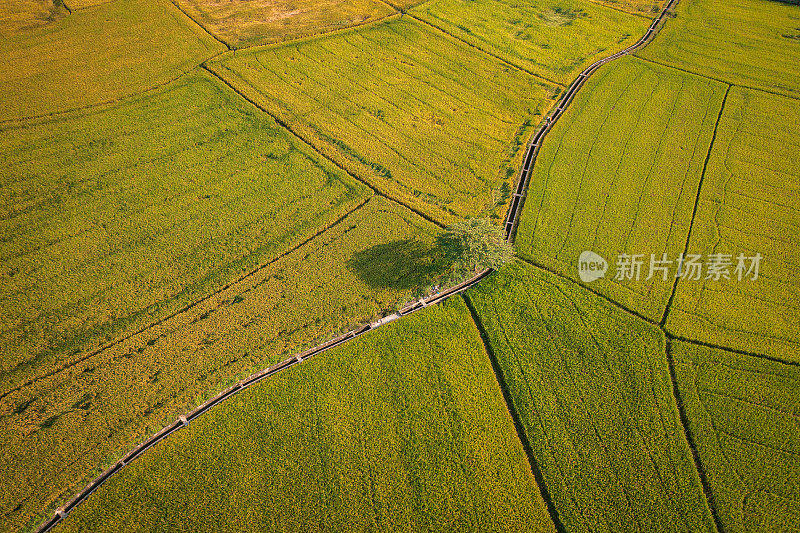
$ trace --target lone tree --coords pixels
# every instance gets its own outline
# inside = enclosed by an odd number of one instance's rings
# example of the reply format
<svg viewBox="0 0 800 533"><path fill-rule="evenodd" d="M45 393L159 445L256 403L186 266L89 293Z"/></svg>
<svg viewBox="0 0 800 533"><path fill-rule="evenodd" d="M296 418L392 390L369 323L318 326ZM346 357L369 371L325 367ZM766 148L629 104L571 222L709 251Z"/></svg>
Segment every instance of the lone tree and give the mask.
<svg viewBox="0 0 800 533"><path fill-rule="evenodd" d="M453 266L453 276L460 278L487 268L497 269L514 256L512 245L505 240L502 228L486 218L476 218L457 222L447 227L437 239L445 257Z"/></svg>

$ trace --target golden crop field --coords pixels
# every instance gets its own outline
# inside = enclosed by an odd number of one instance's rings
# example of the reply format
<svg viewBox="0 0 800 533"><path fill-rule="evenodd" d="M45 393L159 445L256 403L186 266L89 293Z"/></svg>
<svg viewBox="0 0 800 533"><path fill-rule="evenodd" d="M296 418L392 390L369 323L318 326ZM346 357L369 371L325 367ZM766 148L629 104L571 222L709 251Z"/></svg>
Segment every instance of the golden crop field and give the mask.
<svg viewBox="0 0 800 533"><path fill-rule="evenodd" d="M193 69L203 61L225 50L224 46L190 21L167 0L117 0L78 11L36 30L18 33L0 41L0 121L42 116L117 100L166 83Z"/></svg>
<svg viewBox="0 0 800 533"><path fill-rule="evenodd" d="M553 528L497 384L479 334L462 299L456 297L442 305L426 309L274 376L210 411L124 469L71 514L60 531L154 531L500 531L553 532Z"/></svg>
<svg viewBox="0 0 800 533"><path fill-rule="evenodd" d="M569 111L555 126L538 156L516 238L519 253L524 257L578 280L578 259L583 250L593 251L606 259L612 268L606 277L592 282L591 287L656 321L661 319L673 289L674 277L658 274L647 280L650 254L675 260L684 250L698 188L725 91L724 84L632 58L623 58L594 75L577 96ZM644 255L647 262L638 279L615 279L615 260L620 253Z"/></svg>
<svg viewBox="0 0 800 533"><path fill-rule="evenodd" d="M667 0L589 0L599 4L629 12L634 14L648 16L652 17L660 12L664 6Z"/></svg>
<svg viewBox="0 0 800 533"><path fill-rule="evenodd" d="M257 102L322 152L387 196L397 199L444 224L462 216L503 216L522 147L531 130L552 103L553 90L525 73L503 64L424 25L404 18L325 38L229 56L209 64L209 68Z"/></svg>
<svg viewBox="0 0 800 533"><path fill-rule="evenodd" d="M551 498L565 531L578 532L607 531L714 531L714 524L681 425L668 370L663 332L569 281L517 260L470 290L465 297L474 307L503 378L513 409L517 412Z"/></svg>
<svg viewBox="0 0 800 533"><path fill-rule="evenodd" d="M676 18L668 22L653 43L638 53L641 57L719 79L726 82L760 88L796 97L800 95L800 6L794 0L681 0L676 7Z"/></svg>
<svg viewBox="0 0 800 533"><path fill-rule="evenodd" d="M399 307L419 285L424 286L437 271L433 241L439 228L398 205L377 196L311 241L187 311L121 343L75 363L54 368L2 398L0 411L8 414L0 428L0 507L5 523L18 526L61 501L96 475L99 468L131 450L134 445L236 380L348 329Z"/></svg>
<svg viewBox="0 0 800 533"><path fill-rule="evenodd" d="M0 174L3 194L0 253L0 306L4 311L0 323L2 392L172 312L196 300L256 266L277 257L364 202L370 192L275 124L272 120L206 72L185 77L160 91L108 109L30 126L7 129L0 138L4 162Z"/></svg>
<svg viewBox="0 0 800 533"><path fill-rule="evenodd" d="M800 5L797 0L679 0L649 46L597 69L547 135L531 171L516 237L518 257L462 294L367 333L266 379L222 403L126 465L57 525L55 531L598 531L774 532L795 530L800 520L800 434L797 423L800 352L800 259ZM0 530L33 532L91 480L178 417L254 372L391 313L436 287L449 267L440 237L446 224L472 217L504 219L529 138L583 67L638 41L666 0L146 0L0 0ZM682 253L728 259L726 276L646 275L650 254L675 260ZM588 249L606 258L612 269L606 279L579 283L578 255ZM637 279L613 277L614 260L622 253L645 257ZM760 257L758 279L738 279L738 254Z"/></svg>
<svg viewBox="0 0 800 533"><path fill-rule="evenodd" d="M396 13L388 4L377 0L233 0L222 2L216 0L176 0L177 4L206 29L233 48L242 48L255 45L272 43L316 35L374 21Z"/></svg>
<svg viewBox="0 0 800 533"><path fill-rule="evenodd" d="M542 0L528 3L511 0L430 0L411 10L411 14L481 49L553 82L567 85L584 68L600 57L609 55L632 44L643 35L650 22L646 19L604 7L586 0Z"/></svg>
<svg viewBox="0 0 800 533"><path fill-rule="evenodd" d="M800 387L800 369L796 366L676 341L672 347L680 396L686 410L688 422L724 531L740 532L749 531L772 532L795 530L800 516L800 432L797 425L798 391Z"/></svg>
<svg viewBox="0 0 800 533"><path fill-rule="evenodd" d="M86 8L93 7L98 5L112 2L117 0L66 0L68 8L73 11ZM62 0L62 4L64 1Z"/></svg>
<svg viewBox="0 0 800 533"><path fill-rule="evenodd" d="M728 263L724 277L697 280L683 279L679 282L667 323L668 330L679 336L800 362L800 340L797 333L800 320L800 280L797 275L800 270L800 168L798 130L800 126L800 101L733 86L728 95L708 161L688 249L691 254L721 254L720 259ZM755 272L747 275L753 261L746 258L741 281L737 269L740 253L747 258L762 255L757 279L753 280Z"/></svg>
<svg viewBox="0 0 800 533"><path fill-rule="evenodd" d="M0 39L6 39L19 32L28 31L56 21L66 16L68 12L58 0L0 0Z"/></svg>

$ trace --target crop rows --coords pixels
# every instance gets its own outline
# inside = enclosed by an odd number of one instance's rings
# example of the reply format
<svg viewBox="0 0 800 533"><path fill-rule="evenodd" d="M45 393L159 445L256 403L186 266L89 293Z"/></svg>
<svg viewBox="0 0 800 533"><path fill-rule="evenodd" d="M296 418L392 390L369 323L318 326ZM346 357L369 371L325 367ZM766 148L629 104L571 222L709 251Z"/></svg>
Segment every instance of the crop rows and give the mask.
<svg viewBox="0 0 800 533"><path fill-rule="evenodd" d="M672 347L679 392L688 420L688 424L702 464L721 523L726 531L795 531L800 517L800 434L798 427L800 369L796 366L676 341Z"/></svg>
<svg viewBox="0 0 800 533"><path fill-rule="evenodd" d="M800 10L793 0L681 0L676 7L677 17L668 23L653 44L638 54L642 57L731 83L751 86L796 97L800 96L800 37Z"/></svg>
<svg viewBox="0 0 800 533"><path fill-rule="evenodd" d="M63 523L65 532L101 528L117 531L167 529L200 531L327 530L438 530L553 531L492 371L480 337L462 300L454 299L385 327L280 374L244 392L195 421L113 477Z"/></svg>
<svg viewBox="0 0 800 533"><path fill-rule="evenodd" d="M628 314L576 284L517 261L469 291L467 298L472 302L508 388L511 406L518 414L553 504L566 531L714 531L714 526L687 443L683 435L667 369L663 336L658 329Z"/></svg>
<svg viewBox="0 0 800 533"><path fill-rule="evenodd" d="M0 41L0 84L4 88L0 97L0 121L40 116L112 101L141 92L172 80L194 68L203 61L226 49L190 21L166 0L116 0L99 6L76 11L68 16L36 30L20 33Z"/></svg>
<svg viewBox="0 0 800 533"><path fill-rule="evenodd" d="M331 37L247 53L209 64L211 69L280 119L310 143L385 194L397 198L441 222L448 222L459 216L483 214L500 217L510 194L510 180L528 132L550 105L551 89L519 70L510 68L421 24L402 19Z"/></svg>
<svg viewBox="0 0 800 533"><path fill-rule="evenodd" d="M684 249L701 176L725 90L724 84L630 58L623 58L595 75L578 95L569 112L557 122L537 158L516 238L519 254L576 280L578 276L578 258L583 250L593 251L608 260L610 268L605 279L593 282L592 286L617 301L654 320L660 319L667 305L674 283L674 268L666 280L660 273L648 280L649 253L675 260ZM644 255L645 264L638 279L615 279L615 262L619 253Z"/></svg>
<svg viewBox="0 0 800 533"><path fill-rule="evenodd" d="M566 85L584 68L596 60L633 44L645 31L649 24L647 19L600 6L587 0L544 0L534 3L505 0L430 0L411 10L411 14L483 50L546 79Z"/></svg>
<svg viewBox="0 0 800 533"><path fill-rule="evenodd" d="M728 94L706 169L688 249L692 253L725 255L729 258L728 279L680 280L666 325L669 331L680 336L795 361L800 361L800 343L797 336L800 319L800 281L797 276L800 265L800 162L797 157L800 146L797 135L800 118L800 102L793 99L733 86ZM740 253L747 257L761 256L757 279L753 279L755 272L740 279L735 271ZM753 260L748 259L745 264L749 269Z"/></svg>
<svg viewBox="0 0 800 533"><path fill-rule="evenodd" d="M11 393L0 401L7 422L0 427L1 472L7 472L0 494L3 512L8 513L21 502L25 504L7 518L16 524L64 497L92 477L95 468L131 448L139 437L150 435L234 380L298 352L356 324L367 322L389 309L397 308L416 286L425 285L438 269L432 247L437 228L404 208L377 197L313 240L195 307L143 333Z"/></svg>
<svg viewBox="0 0 800 533"><path fill-rule="evenodd" d="M209 292L238 274L284 252L364 201L370 192L329 164L206 73L182 78L155 97L141 98L113 109L42 125L8 130L1 140L5 163L2 173L3 201L2 285L0 303L5 310L0 334L4 391L69 353L90 348L135 326L155 320Z"/></svg>

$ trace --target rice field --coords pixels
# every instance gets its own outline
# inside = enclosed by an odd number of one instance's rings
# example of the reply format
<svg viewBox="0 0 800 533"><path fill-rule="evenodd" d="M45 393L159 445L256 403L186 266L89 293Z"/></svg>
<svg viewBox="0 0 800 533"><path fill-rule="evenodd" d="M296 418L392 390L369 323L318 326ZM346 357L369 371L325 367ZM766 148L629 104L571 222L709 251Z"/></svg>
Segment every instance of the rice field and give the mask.
<svg viewBox="0 0 800 533"><path fill-rule="evenodd" d="M589 0L599 4L631 13L643 16L656 16L663 8L666 0Z"/></svg>
<svg viewBox="0 0 800 533"><path fill-rule="evenodd" d="M221 2L217 0L175 0L177 4L206 29L233 48L242 48L255 45L273 43L321 34L371 22L396 13L389 5L378 0L244 0Z"/></svg>
<svg viewBox="0 0 800 533"><path fill-rule="evenodd" d="M0 372L3 392L55 366L80 357L86 352L179 309L307 239L365 201L370 192L279 127L270 119L206 72L186 77L155 94L133 100L110 109L25 127L6 129L0 137L3 241L0 245L0 306L4 311L0 322Z"/></svg>
<svg viewBox="0 0 800 533"><path fill-rule="evenodd" d="M712 80L627 57L616 61L593 76L578 94L569 111L556 124L544 142L531 176L529 189L516 238L517 249L521 256L574 279L579 279L578 260L583 251L593 251L609 262L609 269L605 277L590 283L592 288L656 321L661 319L672 292L676 267L667 273L655 270L650 278L650 255L674 261L684 250L698 188L726 87ZM622 254L642 254L643 262L639 276L618 279L616 267L617 257Z"/></svg>
<svg viewBox="0 0 800 533"><path fill-rule="evenodd" d="M800 433L797 422L800 369L794 366L726 351L678 342L672 346L679 391L699 458L705 472L720 521L725 531L735 532L756 531L795 531L800 520Z"/></svg>
<svg viewBox="0 0 800 533"><path fill-rule="evenodd" d="M72 512L59 531L220 531L554 531L479 336L463 300L454 299L367 334L351 343L278 374L217 407L133 462Z"/></svg>
<svg viewBox="0 0 800 533"><path fill-rule="evenodd" d="M542 475L546 487L566 531L714 531L714 525L689 448L683 434L669 376L662 332L574 283L517 261L470 290L467 296L481 322Z"/></svg>
<svg viewBox="0 0 800 533"><path fill-rule="evenodd" d="M166 0L116 0L101 5L80 10L37 29L16 33L0 41L0 121L42 116L117 100L161 85L193 69L202 62L226 49L198 27Z"/></svg>
<svg viewBox="0 0 800 533"><path fill-rule="evenodd" d="M800 5L793 1L767 0L681 0L675 8L677 17L667 22L657 38L637 55L693 72L713 77L730 83L764 89L796 97L800 96Z"/></svg>
<svg viewBox="0 0 800 533"><path fill-rule="evenodd" d="M100 472L100 467L128 452L134 445L240 378L399 307L438 270L433 244L438 228L404 208L378 196L306 244L187 311L121 343L74 364L54 368L0 400L0 412L6 422L0 425L0 512L4 517L0 529L19 526L46 509L53 509Z"/></svg>
<svg viewBox="0 0 800 533"><path fill-rule="evenodd" d="M117 0L67 0L69 8L73 11L88 8L107 3L112 2Z"/></svg>
<svg viewBox="0 0 800 533"><path fill-rule="evenodd" d="M679 336L794 361L800 361L800 342L797 335L800 322L800 281L797 276L800 263L800 164L797 157L800 146L796 133L800 130L800 104L797 100L733 86L729 92L719 124L701 189L688 251L708 258L710 254L718 254L724 275L710 277L707 269L700 280L683 279L679 281L666 326L669 331ZM757 253L761 257L757 271L748 272ZM744 269L737 272L740 254Z"/></svg>
<svg viewBox="0 0 800 533"><path fill-rule="evenodd" d="M555 83L566 85L584 68L595 60L631 45L642 36L651 22L646 19L608 8L586 0L540 0L536 2L517 2L513 0L430 0L411 10L411 14L483 50Z"/></svg>
<svg viewBox="0 0 800 533"><path fill-rule="evenodd" d="M211 69L269 111L316 148L384 194L397 199L443 224L462 216L503 216L524 143L533 127L552 104L553 89L525 73L504 64L407 17L334 36L228 56L208 64Z"/></svg>
<svg viewBox="0 0 800 533"><path fill-rule="evenodd" d="M5 39L17 33L26 31L52 23L66 16L68 12L58 0L0 0L0 39Z"/></svg>

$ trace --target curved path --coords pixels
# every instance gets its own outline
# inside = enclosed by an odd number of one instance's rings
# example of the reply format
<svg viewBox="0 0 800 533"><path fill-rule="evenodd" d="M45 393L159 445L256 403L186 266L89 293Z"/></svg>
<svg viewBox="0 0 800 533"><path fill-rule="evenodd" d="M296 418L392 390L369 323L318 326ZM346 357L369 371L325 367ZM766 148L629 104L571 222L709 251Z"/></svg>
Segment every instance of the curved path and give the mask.
<svg viewBox="0 0 800 533"><path fill-rule="evenodd" d="M423 298L391 315L335 338L256 373L233 385L187 414L181 416L174 422L138 446L89 484L64 506L57 510L52 518L40 526L38 533L48 532L107 480L154 445L185 426L209 409L246 388L285 369L300 363L313 356L345 343L385 324L456 295L479 283L492 270L483 270L469 279L442 292ZM584 84L588 77L603 65L609 62L638 50L650 42L668 12L678 0L670 0L639 41L625 49L597 61L582 71L566 90L556 106L546 117L543 125L532 138L528 145L504 226L507 241L513 242L529 182L530 172L538 154L543 139L573 100L576 93Z"/></svg>

